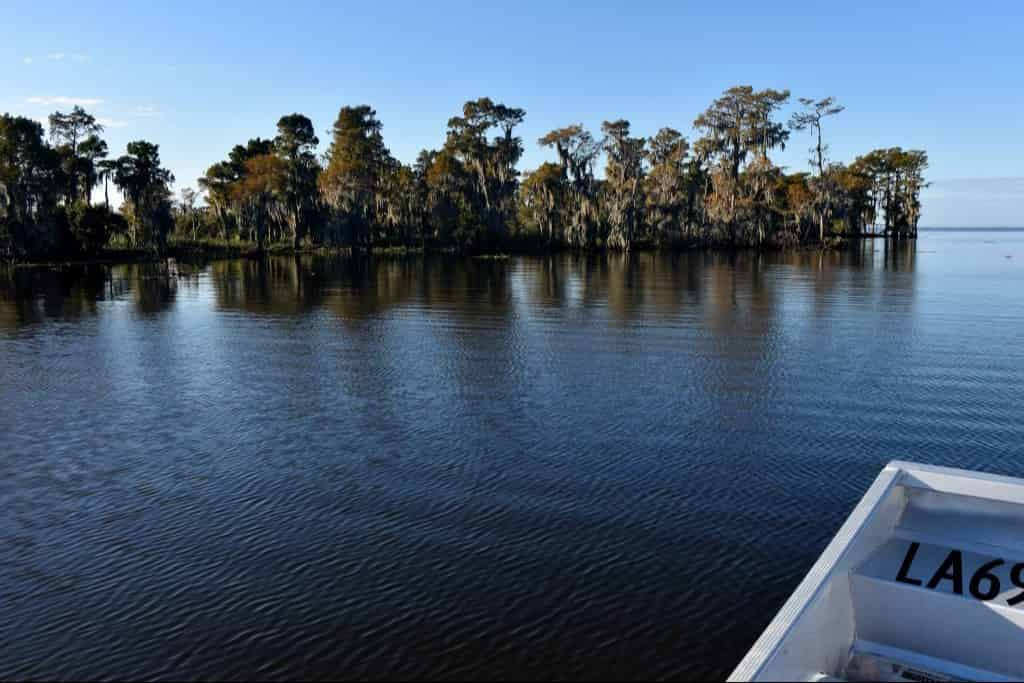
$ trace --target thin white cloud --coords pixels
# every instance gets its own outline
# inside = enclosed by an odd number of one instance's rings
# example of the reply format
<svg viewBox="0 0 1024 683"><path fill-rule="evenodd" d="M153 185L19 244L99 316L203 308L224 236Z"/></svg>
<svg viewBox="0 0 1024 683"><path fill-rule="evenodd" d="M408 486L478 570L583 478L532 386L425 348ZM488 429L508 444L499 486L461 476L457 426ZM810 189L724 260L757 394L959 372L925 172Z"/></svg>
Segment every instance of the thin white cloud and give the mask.
<svg viewBox="0 0 1024 683"><path fill-rule="evenodd" d="M56 52L48 54L48 59L55 61L61 61L65 58L66 54L63 52Z"/></svg>
<svg viewBox="0 0 1024 683"><path fill-rule="evenodd" d="M23 63L27 65L31 65L34 60L30 57L26 57L23 59Z"/></svg>
<svg viewBox="0 0 1024 683"><path fill-rule="evenodd" d="M106 118L96 118L96 120L98 123L106 128L121 128L126 127L129 125L127 122Z"/></svg>
<svg viewBox="0 0 1024 683"><path fill-rule="evenodd" d="M71 55L71 57L74 61L82 63L89 63L92 61L92 57L89 55L77 53Z"/></svg>
<svg viewBox="0 0 1024 683"><path fill-rule="evenodd" d="M138 106L129 114L132 116L142 118L149 118L162 116L162 112L153 106Z"/></svg>
<svg viewBox="0 0 1024 683"><path fill-rule="evenodd" d="M103 100L98 98L86 98L63 96L56 96L54 97L29 97L26 101L30 104L34 104L51 106L54 105L73 106L77 105L82 107L102 105Z"/></svg>

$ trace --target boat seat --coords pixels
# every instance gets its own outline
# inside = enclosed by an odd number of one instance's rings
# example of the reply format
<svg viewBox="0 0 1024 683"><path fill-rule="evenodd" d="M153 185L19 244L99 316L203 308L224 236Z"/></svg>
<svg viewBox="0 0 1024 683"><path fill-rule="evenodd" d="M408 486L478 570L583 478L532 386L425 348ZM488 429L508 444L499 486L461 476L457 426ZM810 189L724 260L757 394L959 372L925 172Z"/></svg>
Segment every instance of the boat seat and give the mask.
<svg viewBox="0 0 1024 683"><path fill-rule="evenodd" d="M1020 529L1024 528L1018 508L974 500L952 501L947 494L940 509L927 494L913 492L892 537L851 573L850 587L856 639L847 675L851 679L869 680L860 675L867 671L879 673L878 662L889 661L928 680L984 679L1022 679L1024 668L1024 558ZM857 659L858 650L868 658Z"/></svg>

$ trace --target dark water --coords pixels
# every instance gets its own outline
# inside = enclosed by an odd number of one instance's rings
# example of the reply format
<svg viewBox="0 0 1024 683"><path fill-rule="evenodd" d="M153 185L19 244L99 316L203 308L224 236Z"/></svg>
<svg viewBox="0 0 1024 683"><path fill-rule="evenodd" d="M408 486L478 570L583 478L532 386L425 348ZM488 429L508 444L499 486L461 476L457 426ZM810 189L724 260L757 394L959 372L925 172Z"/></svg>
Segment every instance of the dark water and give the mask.
<svg viewBox="0 0 1024 683"><path fill-rule="evenodd" d="M875 242L845 254L564 256L502 260L301 258L163 269L147 266L0 272L0 678L666 678L727 675L774 614L882 466L894 457L1024 476L1024 232L930 232L903 249Z"/></svg>

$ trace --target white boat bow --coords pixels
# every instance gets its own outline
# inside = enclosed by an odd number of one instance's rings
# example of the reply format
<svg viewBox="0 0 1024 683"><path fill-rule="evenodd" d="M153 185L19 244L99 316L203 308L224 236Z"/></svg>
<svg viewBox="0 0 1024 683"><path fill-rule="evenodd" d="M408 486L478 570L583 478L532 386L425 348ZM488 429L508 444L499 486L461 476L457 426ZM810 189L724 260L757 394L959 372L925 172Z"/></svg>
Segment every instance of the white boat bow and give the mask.
<svg viewBox="0 0 1024 683"><path fill-rule="evenodd" d="M799 586L729 678L735 681L780 680L886 680L909 681L978 680L1021 680L1024 676L1024 480L966 471L895 461L886 466Z"/></svg>

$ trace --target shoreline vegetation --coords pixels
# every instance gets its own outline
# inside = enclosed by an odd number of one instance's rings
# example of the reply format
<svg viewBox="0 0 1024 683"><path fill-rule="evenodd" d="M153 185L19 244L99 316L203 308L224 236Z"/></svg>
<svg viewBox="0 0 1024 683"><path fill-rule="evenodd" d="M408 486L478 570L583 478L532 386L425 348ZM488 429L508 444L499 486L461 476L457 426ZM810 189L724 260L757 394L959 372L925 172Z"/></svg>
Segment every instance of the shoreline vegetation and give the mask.
<svg viewBox="0 0 1024 683"><path fill-rule="evenodd" d="M526 147L515 131L527 112L482 98L468 102L448 121L446 141L440 149L422 151L412 166L394 159L383 140L383 126L370 106L343 106L329 132L331 145L321 157L313 123L301 113L281 117L275 138L256 138L235 146L197 181L198 191L187 187L173 195L174 175L160 164L159 145L143 140L128 143L125 155L112 159L97 118L80 108L51 114L47 138L40 123L17 115L0 115L0 262L47 263L150 260L167 257L221 258L318 251L387 254L444 251L501 258L504 254L578 250L838 248L859 237L916 238L927 153L898 147L873 150L846 164L830 160L822 128L828 119L845 111L833 98L799 99L786 119L782 110L790 105L790 92L739 86L728 89L692 122L697 137L691 142L674 128L663 128L649 138L632 136L628 120L605 121L598 136L578 124L552 130L536 142L557 156L530 171L517 168ZM797 134L810 138L809 172L787 173L771 161L771 151L784 148ZM111 184L123 200L117 210L111 206Z"/></svg>
<svg viewBox="0 0 1024 683"><path fill-rule="evenodd" d="M624 253L649 253L661 251L681 252L690 251L758 251L757 246L720 245L697 243L685 244L679 243L668 246L645 242L637 242L626 252L606 248L576 249L562 246L550 247L519 247L512 245L489 251L472 252L453 247L440 247L415 245L373 246L366 248L348 246L306 245L297 249L287 241L267 245L261 250L257 243L241 240L228 243L218 239L179 240L172 237L164 250L119 248L106 247L95 253L58 254L52 257L41 256L34 259L0 261L0 267L29 268L146 263L158 263L171 259L187 263L206 263L219 260L256 259L271 256L302 256L306 255L352 257L400 257L432 254L459 255L475 259L505 259L515 256L541 256L560 253L603 253L609 251ZM882 238L881 234L851 237L831 236L824 245L817 243L798 244L771 250L810 251L828 250L839 251L849 248L856 240Z"/></svg>

